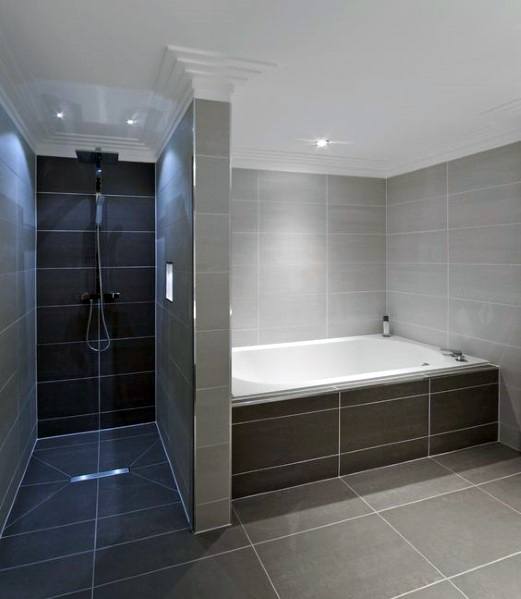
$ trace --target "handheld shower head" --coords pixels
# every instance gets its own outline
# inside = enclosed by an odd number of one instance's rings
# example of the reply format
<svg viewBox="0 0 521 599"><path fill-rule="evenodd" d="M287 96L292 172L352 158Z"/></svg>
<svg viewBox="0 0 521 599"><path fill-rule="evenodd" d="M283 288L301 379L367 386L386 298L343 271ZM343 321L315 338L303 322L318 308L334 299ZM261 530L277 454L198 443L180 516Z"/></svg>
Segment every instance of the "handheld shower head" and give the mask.
<svg viewBox="0 0 521 599"><path fill-rule="evenodd" d="M103 219L103 205L105 201L105 196L100 193L96 195L96 208L95 223L97 227L100 227L102 223Z"/></svg>

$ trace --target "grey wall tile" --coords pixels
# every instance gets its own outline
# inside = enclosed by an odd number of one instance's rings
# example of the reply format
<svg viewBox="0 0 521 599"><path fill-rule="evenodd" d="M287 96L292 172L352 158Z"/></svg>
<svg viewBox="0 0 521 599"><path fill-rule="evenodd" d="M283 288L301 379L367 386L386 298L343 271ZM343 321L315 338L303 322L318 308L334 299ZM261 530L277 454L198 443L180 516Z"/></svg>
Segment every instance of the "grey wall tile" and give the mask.
<svg viewBox="0 0 521 599"><path fill-rule="evenodd" d="M385 264L342 264L329 264L328 273L328 289L330 293L334 293L358 291L384 291L386 284L386 268Z"/></svg>
<svg viewBox="0 0 521 599"><path fill-rule="evenodd" d="M259 326L261 330L274 328L307 326L310 324L325 323L326 309L326 293L318 295L298 295L294 296L272 295L260 295L259 300Z"/></svg>
<svg viewBox="0 0 521 599"><path fill-rule="evenodd" d="M362 263L381 263L385 261L386 243L385 236L381 235L333 235L328 238L328 256L329 264Z"/></svg>
<svg viewBox="0 0 521 599"><path fill-rule="evenodd" d="M363 206L328 206L328 230L329 234L347 234L351 233L360 234L385 234L385 207Z"/></svg>
<svg viewBox="0 0 521 599"><path fill-rule="evenodd" d="M326 210L325 206L313 204L301 204L283 201L276 202L260 201L260 209L259 232L275 234L281 233L302 234L326 234Z"/></svg>
<svg viewBox="0 0 521 599"><path fill-rule="evenodd" d="M439 264L435 263L427 264L390 263L388 267L388 291L394 291L416 293L445 296L448 292L447 283L447 264Z"/></svg>
<svg viewBox="0 0 521 599"><path fill-rule="evenodd" d="M477 229L473 228L449 230L450 262L500 264L521 264L521 224L481 227Z"/></svg>
<svg viewBox="0 0 521 599"><path fill-rule="evenodd" d="M387 216L387 229L389 233L397 233L445 229L447 222L447 211L446 196L436 196L423 200L391 205L388 207Z"/></svg>
<svg viewBox="0 0 521 599"><path fill-rule="evenodd" d="M411 201L417 201L426 198L444 196L447 192L447 185L446 164L440 164L387 179L387 197L388 205Z"/></svg>
<svg viewBox="0 0 521 599"><path fill-rule="evenodd" d="M514 184L484 189L475 190L449 196L449 227L463 227L502 224L521 223L521 183Z"/></svg>
<svg viewBox="0 0 521 599"><path fill-rule="evenodd" d="M221 102L197 99L194 102L195 128L195 152L199 158L201 155L210 156L217 156L229 159L230 153L230 104L226 102Z"/></svg>
<svg viewBox="0 0 521 599"><path fill-rule="evenodd" d="M360 205L361 206L385 206L386 188L386 183L384 179L380 179L361 177L356 177L334 176L331 175L327 177L328 181L328 205L333 206Z"/></svg>
<svg viewBox="0 0 521 599"><path fill-rule="evenodd" d="M196 211L206 213L229 213L229 196L230 180L231 176L229 158L219 158L199 156L197 160L197 167L195 181L195 207Z"/></svg>
<svg viewBox="0 0 521 599"><path fill-rule="evenodd" d="M258 344L258 329L240 330L233 327L231 335L232 343L232 347L236 348L237 347L252 346ZM232 358L233 361L233 355Z"/></svg>
<svg viewBox="0 0 521 599"><path fill-rule="evenodd" d="M416 325L408 322L404 322L393 320L391 323L391 330L393 334L410 339L440 347L444 347L448 345L447 338L447 331L432 328L425 326Z"/></svg>
<svg viewBox="0 0 521 599"><path fill-rule="evenodd" d="M444 230L434 232L422 232L414 233L389 235L388 240L388 258L390 263L404 262L413 263L445 263L447 260L447 234Z"/></svg>
<svg viewBox="0 0 521 599"><path fill-rule="evenodd" d="M229 257L229 218L228 214L197 214L195 221L195 229L194 234L195 238L196 250L195 255L196 267L199 272L219 272L228 271L230 266Z"/></svg>
<svg viewBox="0 0 521 599"><path fill-rule="evenodd" d="M231 262L232 266L240 266L253 265L256 267L258 259L258 236L254 233L237 233L233 232L231 236Z"/></svg>
<svg viewBox="0 0 521 599"><path fill-rule="evenodd" d="M277 294L281 295L288 294L326 294L326 268L321 264L294 264L291 268L287 268L283 265L274 266L269 264L261 264L259 272L259 293L264 295L273 294Z"/></svg>
<svg viewBox="0 0 521 599"><path fill-rule="evenodd" d="M233 173L231 189L231 200L250 201L257 201L258 181L258 170L234 168Z"/></svg>
<svg viewBox="0 0 521 599"><path fill-rule="evenodd" d="M255 233L258 229L258 209L257 202L233 200L231 203L231 230L235 233L241 233L245 232L250 233Z"/></svg>
<svg viewBox="0 0 521 599"><path fill-rule="evenodd" d="M392 320L433 328L440 330L446 330L447 326L448 310L448 303L446 298L441 296L435 296L411 294L406 293L390 292L388 296L390 316Z"/></svg>
<svg viewBox="0 0 521 599"><path fill-rule="evenodd" d="M300 234L268 233L261 233L259 236L259 258L261 264L283 265L308 264L324 263L326 259L326 236L323 234L314 234L304 235Z"/></svg>
<svg viewBox="0 0 521 599"><path fill-rule="evenodd" d="M223 274L219 273L197 273L196 278L197 320L197 326L198 330L202 330L225 329L229 327L229 312L230 308L229 287L229 277L227 273Z"/></svg>
<svg viewBox="0 0 521 599"><path fill-rule="evenodd" d="M495 264L491 265L483 264L451 264L449 268L450 272L450 282L451 296L457 298L479 300L487 302L494 302L521 305L521 265L511 264Z"/></svg>
<svg viewBox="0 0 521 599"><path fill-rule="evenodd" d="M265 329L259 329L258 344L264 344L283 343L321 339L327 337L326 323L325 322L309 324L305 326L284 327Z"/></svg>
<svg viewBox="0 0 521 599"><path fill-rule="evenodd" d="M233 329L256 329L258 326L258 302L257 297L253 298L248 298L242 299L236 298L233 302L232 306L231 325Z"/></svg>
<svg viewBox="0 0 521 599"><path fill-rule="evenodd" d="M255 264L239 265L232 265L231 274L231 292L232 304L238 299L242 299L246 298L253 299L257 298L257 282L258 270L256 262Z"/></svg>
<svg viewBox="0 0 521 599"><path fill-rule="evenodd" d="M356 323L360 321L380 321L385 311L385 294L382 292L368 292L358 293L354 292L344 294L340 293L330 294L328 304L328 315L330 324L337 323L344 323L356 327Z"/></svg>
<svg viewBox="0 0 521 599"><path fill-rule="evenodd" d="M505 146L449 162L448 167L449 193L456 193L473 189L489 187L517 182L520 178L521 166L521 143L516 143Z"/></svg>
<svg viewBox="0 0 521 599"><path fill-rule="evenodd" d="M258 178L259 200L262 203L266 201L280 201L289 202L326 204L326 176L320 175L271 171L258 171Z"/></svg>

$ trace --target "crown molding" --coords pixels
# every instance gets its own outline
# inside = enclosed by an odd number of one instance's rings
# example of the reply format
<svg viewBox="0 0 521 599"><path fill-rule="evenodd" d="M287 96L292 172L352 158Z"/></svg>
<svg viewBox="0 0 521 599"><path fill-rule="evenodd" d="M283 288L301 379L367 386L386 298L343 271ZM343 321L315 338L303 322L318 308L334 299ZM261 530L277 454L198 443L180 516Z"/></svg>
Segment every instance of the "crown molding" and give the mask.
<svg viewBox="0 0 521 599"><path fill-rule="evenodd" d="M375 160L358 157L335 156L327 153L295 152L290 152L271 150L262 150L251 148L238 147L232 149L232 167L242 168L296 172L304 172L335 175L377 177L384 177L387 169L387 160Z"/></svg>
<svg viewBox="0 0 521 599"><path fill-rule="evenodd" d="M407 161L390 164L385 176L390 177L410 172L442 163L470 156L477 153L494 149L502 146L521 141L521 129L517 129L505 131L499 134L491 135L490 130L483 134L476 136L471 140L443 148L439 152L432 153L413 161Z"/></svg>

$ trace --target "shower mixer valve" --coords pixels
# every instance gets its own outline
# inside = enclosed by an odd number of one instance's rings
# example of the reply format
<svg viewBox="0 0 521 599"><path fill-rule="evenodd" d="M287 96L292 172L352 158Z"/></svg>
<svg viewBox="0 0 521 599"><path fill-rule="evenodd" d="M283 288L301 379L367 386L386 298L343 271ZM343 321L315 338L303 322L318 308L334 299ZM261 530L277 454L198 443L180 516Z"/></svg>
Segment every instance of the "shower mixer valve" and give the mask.
<svg viewBox="0 0 521 599"><path fill-rule="evenodd" d="M95 293L83 292L80 297L81 302L99 301L100 297L100 293ZM103 292L103 300L106 302L114 302L120 298L120 292Z"/></svg>

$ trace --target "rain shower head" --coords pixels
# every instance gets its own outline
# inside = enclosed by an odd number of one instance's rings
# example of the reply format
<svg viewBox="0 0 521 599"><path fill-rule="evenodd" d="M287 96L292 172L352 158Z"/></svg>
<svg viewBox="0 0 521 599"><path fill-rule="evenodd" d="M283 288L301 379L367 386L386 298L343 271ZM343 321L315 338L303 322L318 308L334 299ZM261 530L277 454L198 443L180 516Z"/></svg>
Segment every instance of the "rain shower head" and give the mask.
<svg viewBox="0 0 521 599"><path fill-rule="evenodd" d="M119 158L119 154L110 152L102 152L101 148L97 148L93 151L89 150L76 150L77 159L81 162L96 164L113 164L118 162Z"/></svg>

